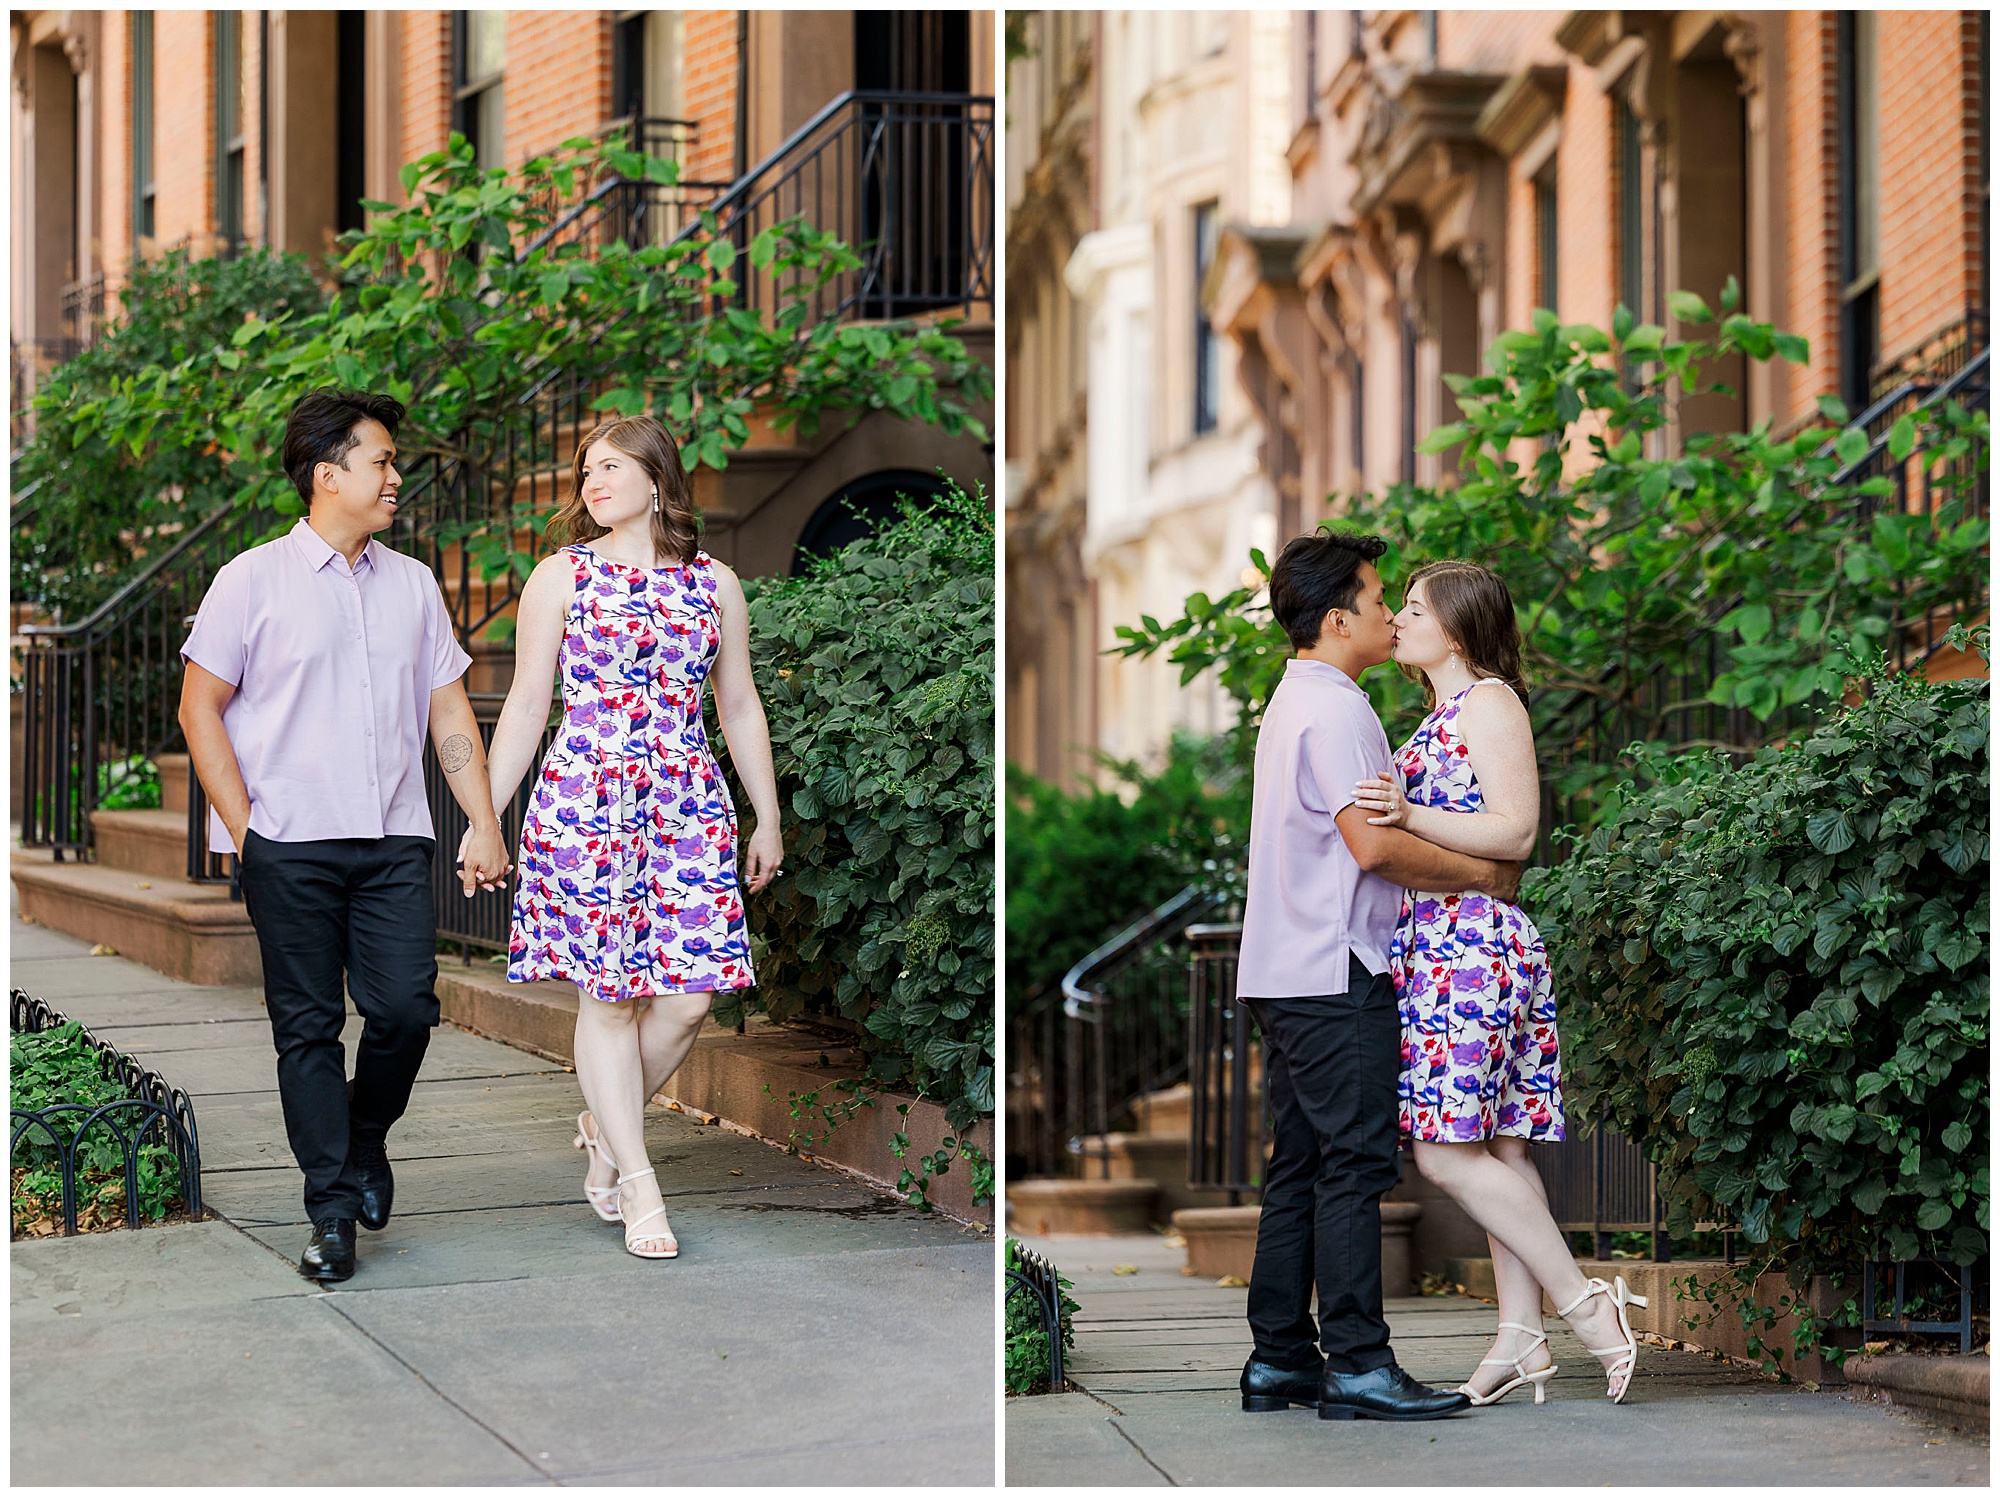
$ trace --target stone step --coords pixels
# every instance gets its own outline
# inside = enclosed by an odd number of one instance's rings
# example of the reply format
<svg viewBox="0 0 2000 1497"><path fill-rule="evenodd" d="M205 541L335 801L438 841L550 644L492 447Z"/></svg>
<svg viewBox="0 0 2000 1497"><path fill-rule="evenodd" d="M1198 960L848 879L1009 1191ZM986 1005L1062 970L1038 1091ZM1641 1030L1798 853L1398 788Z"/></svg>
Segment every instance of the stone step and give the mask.
<svg viewBox="0 0 2000 1497"><path fill-rule="evenodd" d="M261 962L256 937L243 906L231 900L226 885L192 885L179 878L154 881L127 869L71 862L55 863L47 852L15 848L10 867L22 915L49 928L98 945L176 979L200 986L262 986Z"/></svg>
<svg viewBox="0 0 2000 1497"><path fill-rule="evenodd" d="M187 812L184 806L177 810L97 810L91 817L98 867L130 872L144 879L186 880L187 843ZM186 787L183 779L181 799L185 802Z"/></svg>
<svg viewBox="0 0 2000 1497"><path fill-rule="evenodd" d="M895 1092L878 1093L874 1104L835 1121L824 1112L850 1096L837 1083L861 1074L853 1065L828 1062L826 1041L752 1018L743 1034L709 1023L659 1097L695 1117L719 1118L779 1145L794 1144L808 1156L893 1188L907 1162L936 1154L953 1132L939 1103ZM436 990L444 1020L567 1066L572 1064L578 990L565 980L510 984L501 965L478 957L470 964L441 956ZM993 1205L974 1202L969 1164L963 1159L931 1180L929 1198L935 1207L961 1220L990 1225ZM991 1120L981 1120L968 1139L987 1159L993 1156ZM908 1136L904 1155L895 1153L897 1132ZM793 1098L816 1099L793 1112ZM812 1136L801 1144L800 1130Z"/></svg>
<svg viewBox="0 0 2000 1497"><path fill-rule="evenodd" d="M1176 1133L1118 1132L1081 1138L1079 1171L1084 1177L1152 1181L1160 1188L1152 1206L1154 1220L1163 1224L1171 1220L1176 1211L1186 1208L1228 1205L1228 1192L1193 1187L1188 1181L1190 1141L1186 1131Z"/></svg>
<svg viewBox="0 0 2000 1497"><path fill-rule="evenodd" d="M1148 1232L1159 1187L1154 1181L1060 1178L1008 1181L1006 1188L1007 1224L1014 1233L1034 1236L1115 1235Z"/></svg>

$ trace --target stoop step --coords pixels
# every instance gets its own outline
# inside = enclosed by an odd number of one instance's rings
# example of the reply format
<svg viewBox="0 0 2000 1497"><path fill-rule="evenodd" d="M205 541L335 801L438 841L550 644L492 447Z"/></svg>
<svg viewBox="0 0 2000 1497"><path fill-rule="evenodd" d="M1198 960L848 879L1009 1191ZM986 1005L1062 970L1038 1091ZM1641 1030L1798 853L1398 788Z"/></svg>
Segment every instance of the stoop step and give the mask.
<svg viewBox="0 0 2000 1497"><path fill-rule="evenodd" d="M180 810L147 810L93 811L91 819L99 867L128 871L146 879L185 881L187 856L187 812L184 805Z"/></svg>
<svg viewBox="0 0 2000 1497"><path fill-rule="evenodd" d="M255 934L243 906L230 900L227 885L194 885L181 876L155 879L133 870L100 864L56 863L46 851L13 848L10 867L22 915L49 928L114 950L120 955L184 982L201 986L262 986L261 960Z"/></svg>

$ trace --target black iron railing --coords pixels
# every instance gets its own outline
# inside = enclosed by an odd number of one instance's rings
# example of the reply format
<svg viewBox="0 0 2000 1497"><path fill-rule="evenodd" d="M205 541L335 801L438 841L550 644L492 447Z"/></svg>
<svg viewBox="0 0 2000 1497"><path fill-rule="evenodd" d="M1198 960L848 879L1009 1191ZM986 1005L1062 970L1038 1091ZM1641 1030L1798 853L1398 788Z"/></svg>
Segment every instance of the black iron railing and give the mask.
<svg viewBox="0 0 2000 1497"><path fill-rule="evenodd" d="M1961 1355L1972 1352L1974 1312L1990 1304L1990 1265L1986 1263L1957 1263L1937 1258L1924 1258L1879 1266L1872 1258L1863 1263L1861 1309L1863 1337L1883 1335L1957 1335ZM1937 1297L1957 1308L1952 1320L1920 1319L1914 1304L1919 1297ZM1910 1281L1910 1269L1927 1270L1932 1281L1927 1296L1921 1287L1913 1291ZM1890 1302L1886 1315L1881 1304L1881 1270L1889 1267L1891 1288Z"/></svg>
<svg viewBox="0 0 2000 1497"><path fill-rule="evenodd" d="M1059 989L1037 994L1009 1015L1009 1172L1020 1179L1082 1170L1086 1137L1106 1135L1128 1119L1138 1099L1184 1080L1187 1073L1187 928L1214 906L1211 897L1191 887L1113 936L1072 968ZM1109 1151L1093 1150L1099 1172L1109 1176Z"/></svg>
<svg viewBox="0 0 2000 1497"><path fill-rule="evenodd" d="M107 1132L116 1140L124 1171L126 1227L138 1227L142 1221L139 1178L139 1150L150 1141L166 1147L178 1169L180 1198L189 1215L200 1216L202 1209L198 1131L188 1094L84 1029L84 1041L97 1055L103 1076L123 1088L124 1097L101 1105L59 1104L36 1110L11 1109L10 1158L17 1166L23 1154L51 1149L60 1175L64 1234L77 1233L80 1152L92 1131ZM47 1004L18 988L10 993L10 1033L38 1034L70 1022Z"/></svg>
<svg viewBox="0 0 2000 1497"><path fill-rule="evenodd" d="M63 334L59 352L62 358L69 358L95 345L105 317L105 276L101 272L80 280L62 285L60 299Z"/></svg>
<svg viewBox="0 0 2000 1497"><path fill-rule="evenodd" d="M1009 1238L1008 1251L1014 1265L1007 1268L1005 1299L1009 1306L1018 1295L1028 1298L1046 1342L1048 1374L1047 1392L1058 1393L1067 1391L1064 1359L1066 1326L1062 1312L1063 1298L1062 1282L1053 1264Z"/></svg>
<svg viewBox="0 0 2000 1497"><path fill-rule="evenodd" d="M837 318L888 319L947 313L991 318L997 268L994 208L995 116L990 96L850 90L831 101L741 179L720 191L704 183L659 184L618 178L602 185L574 213L601 208L596 234L630 243L657 242L666 225L684 224L691 233L704 210L742 258L762 230L796 218L849 244L863 261L859 269L811 285L806 307L811 322ZM764 313L806 282L791 280L805 272L758 270L743 257L735 271L737 306Z"/></svg>

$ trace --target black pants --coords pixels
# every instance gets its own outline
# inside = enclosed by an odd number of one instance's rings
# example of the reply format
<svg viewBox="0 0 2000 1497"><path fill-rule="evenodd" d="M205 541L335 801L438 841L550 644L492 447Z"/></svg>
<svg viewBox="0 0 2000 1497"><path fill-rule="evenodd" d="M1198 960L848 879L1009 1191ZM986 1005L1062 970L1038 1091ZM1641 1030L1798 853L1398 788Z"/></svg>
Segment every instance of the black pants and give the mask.
<svg viewBox="0 0 2000 1497"><path fill-rule="evenodd" d="M262 953L266 1003L276 1048L278 1081L289 1143L305 1178L304 1204L309 1219L356 1218L361 1199L352 1168L351 1143L380 1144L405 1110L433 1028L440 1022L431 869L435 843L421 836L281 842L248 833L241 862L243 895ZM341 1035L345 1020L344 986L364 1020L350 1097Z"/></svg>
<svg viewBox="0 0 2000 1497"><path fill-rule="evenodd" d="M1267 1170L1247 1312L1259 1358L1276 1366L1299 1368L1318 1364L1310 1302L1316 1286L1319 1304L1318 1342L1329 1370L1362 1373L1394 1361L1382 1307L1379 1198L1397 1183L1397 1084L1400 1061L1400 1026L1391 980L1351 960L1348 993L1323 997L1248 999L1264 1040L1265 1082L1274 1118L1274 1150Z"/></svg>

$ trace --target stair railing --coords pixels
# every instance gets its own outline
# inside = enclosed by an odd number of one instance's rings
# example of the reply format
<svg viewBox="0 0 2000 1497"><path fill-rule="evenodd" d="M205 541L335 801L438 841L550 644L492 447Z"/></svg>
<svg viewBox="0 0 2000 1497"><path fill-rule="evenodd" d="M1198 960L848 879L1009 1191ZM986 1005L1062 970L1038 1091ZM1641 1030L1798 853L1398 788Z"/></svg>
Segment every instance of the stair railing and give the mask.
<svg viewBox="0 0 2000 1497"><path fill-rule="evenodd" d="M1138 1099L1183 1080L1187 1073L1188 927L1214 907L1213 897L1191 886L1114 934L1069 970L1059 987L1037 995L1009 1015L1010 1167L1034 1177L1087 1170L1087 1155L1096 1159L1099 1175L1109 1174L1109 1151L1087 1149L1086 1138L1106 1135L1128 1119Z"/></svg>

